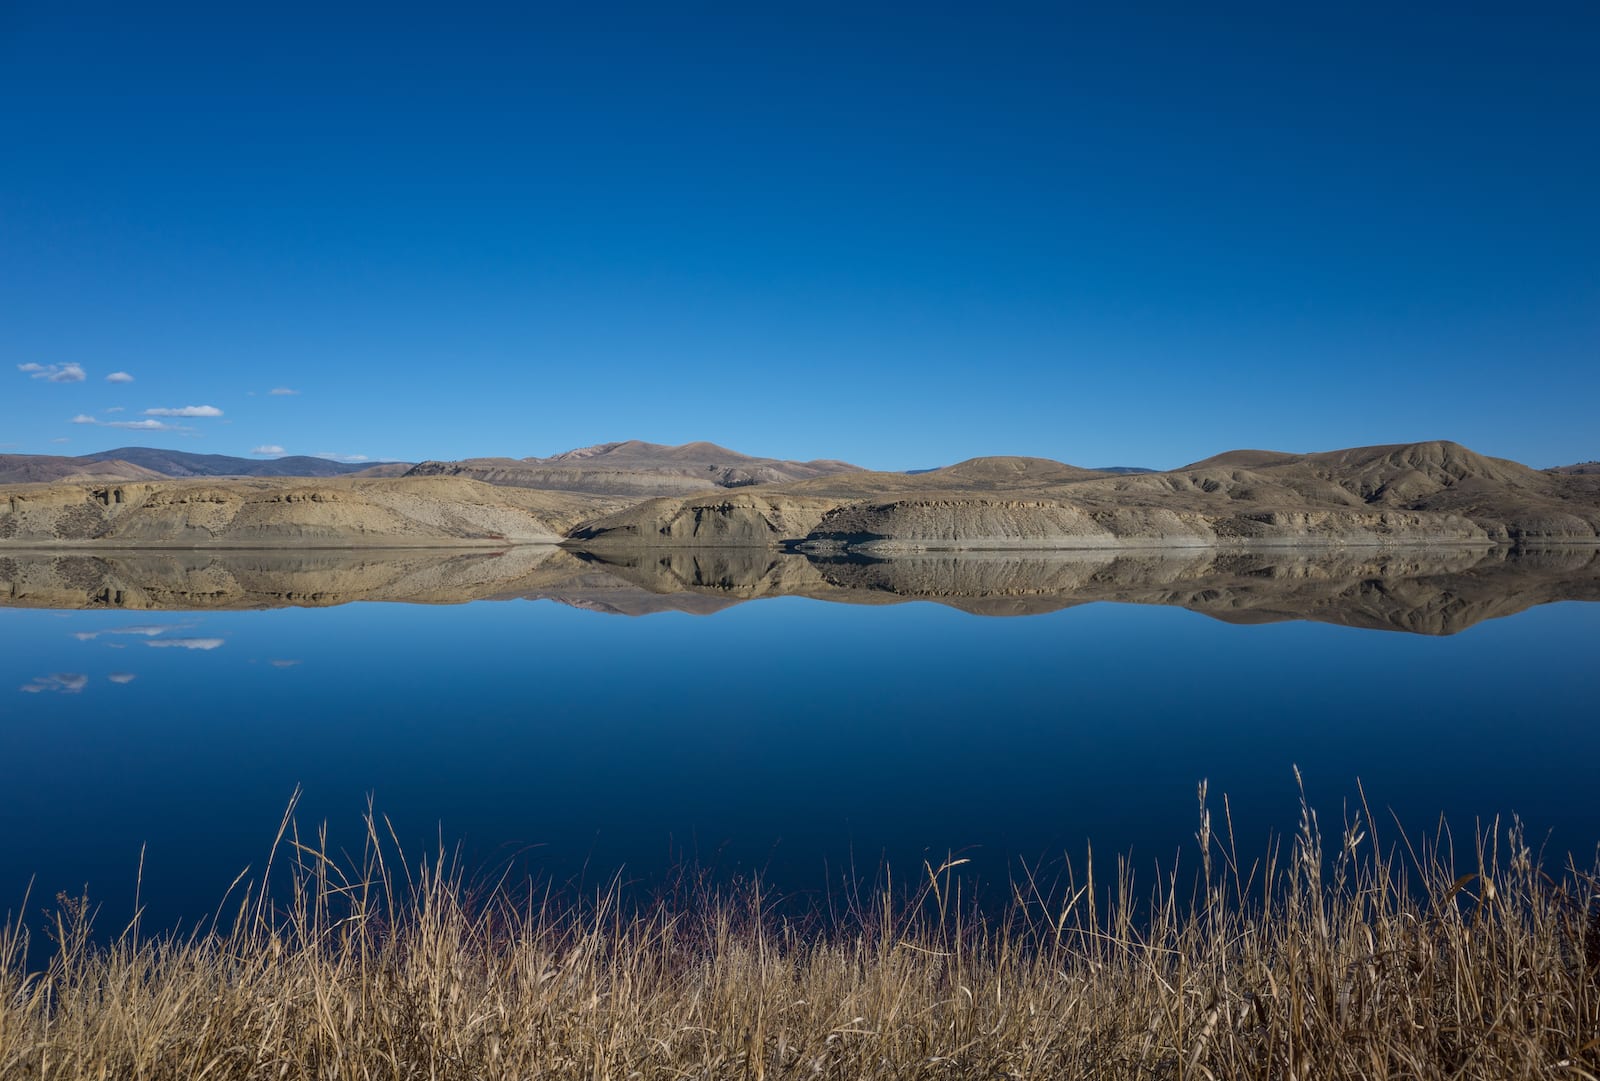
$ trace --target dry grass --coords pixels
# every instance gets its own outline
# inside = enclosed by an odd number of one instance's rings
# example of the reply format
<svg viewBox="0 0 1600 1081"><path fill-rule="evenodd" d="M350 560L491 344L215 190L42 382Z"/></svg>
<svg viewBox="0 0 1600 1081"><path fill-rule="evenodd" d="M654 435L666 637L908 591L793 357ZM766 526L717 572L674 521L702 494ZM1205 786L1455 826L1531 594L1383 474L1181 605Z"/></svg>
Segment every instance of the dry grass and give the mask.
<svg viewBox="0 0 1600 1081"><path fill-rule="evenodd" d="M324 839L302 843L287 818L273 874L291 879L288 905L265 904L260 890L242 886L217 929L181 940L144 937L135 926L107 945L91 935L83 902L61 905L46 970L26 972L26 932L11 925L0 946L0 1078L1147 1078L1593 1078L1600 1072L1600 932L1594 876L1573 866L1551 878L1524 846L1520 828L1483 831L1455 867L1448 835L1379 847L1364 811L1344 826L1336 851L1325 852L1315 816L1306 810L1298 835L1256 864L1242 867L1225 823L1214 837L1201 786L1201 867L1140 889L1124 866L1107 881L1067 872L1052 890L1023 875L1009 915L986 922L960 901L957 866L929 867L910 893L888 889L833 923L781 919L755 893L628 909L608 898L572 905L471 892L447 860L405 865L382 821L369 819L368 850L352 869L330 860Z"/></svg>

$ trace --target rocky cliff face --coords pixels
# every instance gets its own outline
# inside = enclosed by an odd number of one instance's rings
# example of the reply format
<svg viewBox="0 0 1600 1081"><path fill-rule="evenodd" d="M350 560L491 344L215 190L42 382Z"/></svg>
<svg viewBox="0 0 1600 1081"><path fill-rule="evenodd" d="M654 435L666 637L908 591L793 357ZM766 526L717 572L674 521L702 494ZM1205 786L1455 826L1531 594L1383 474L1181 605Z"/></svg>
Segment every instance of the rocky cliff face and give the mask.
<svg viewBox="0 0 1600 1081"><path fill-rule="evenodd" d="M557 542L582 519L619 506L614 501L566 494L500 489L470 481L438 479L336 479L320 480L205 480L93 485L77 484L22 486L0 490L0 543L21 546L219 547L292 546L415 546Z"/></svg>

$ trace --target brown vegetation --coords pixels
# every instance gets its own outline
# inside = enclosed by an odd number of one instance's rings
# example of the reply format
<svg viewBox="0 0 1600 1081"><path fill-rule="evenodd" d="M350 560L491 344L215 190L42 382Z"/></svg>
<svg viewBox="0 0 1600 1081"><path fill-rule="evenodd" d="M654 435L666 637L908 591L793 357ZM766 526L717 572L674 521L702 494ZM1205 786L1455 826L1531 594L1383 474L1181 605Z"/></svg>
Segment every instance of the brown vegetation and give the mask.
<svg viewBox="0 0 1600 1081"><path fill-rule="evenodd" d="M985 920L964 902L958 861L924 869L911 896L888 889L831 922L781 919L757 892L627 909L613 897L582 905L474 894L447 860L405 864L381 822L369 819L368 852L355 868L335 863L322 840L302 843L287 819L278 856L294 879L288 904L276 909L247 887L216 930L182 939L146 937L135 924L109 945L95 945L83 901L64 903L49 929L54 945L44 972L25 972L26 936L12 925L0 946L0 1076L10 1079L161 1078L1594 1078L1600 1070L1600 933L1592 872L1545 875L1517 828L1480 834L1459 868L1447 833L1416 847L1357 814L1328 853L1311 811L1288 847L1253 864L1241 861L1225 826L1214 836L1201 785L1200 869L1143 887L1122 864L1109 883L1087 870L1049 890L1023 875L1008 916Z"/></svg>

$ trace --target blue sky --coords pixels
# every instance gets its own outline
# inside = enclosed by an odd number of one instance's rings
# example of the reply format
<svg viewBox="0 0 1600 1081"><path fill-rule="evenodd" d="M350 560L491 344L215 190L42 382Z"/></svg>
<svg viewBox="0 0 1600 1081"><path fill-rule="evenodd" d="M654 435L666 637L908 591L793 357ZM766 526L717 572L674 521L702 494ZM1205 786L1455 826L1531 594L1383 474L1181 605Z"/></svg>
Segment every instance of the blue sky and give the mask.
<svg viewBox="0 0 1600 1081"><path fill-rule="evenodd" d="M1580 4L1517 15L1446 7L1292 14L1263 7L1205 18L1147 9L1111 18L1085 6L743 5L381 7L92 5L16 2L0 5L0 438L1 451L80 454L132 443L238 455L257 450L405 459L547 454L604 440L715 441L752 453L914 469L986 453L1034 454L1084 464L1173 466L1236 446L1304 450L1443 437L1540 466L1600 457L1600 64L1600 8Z"/></svg>

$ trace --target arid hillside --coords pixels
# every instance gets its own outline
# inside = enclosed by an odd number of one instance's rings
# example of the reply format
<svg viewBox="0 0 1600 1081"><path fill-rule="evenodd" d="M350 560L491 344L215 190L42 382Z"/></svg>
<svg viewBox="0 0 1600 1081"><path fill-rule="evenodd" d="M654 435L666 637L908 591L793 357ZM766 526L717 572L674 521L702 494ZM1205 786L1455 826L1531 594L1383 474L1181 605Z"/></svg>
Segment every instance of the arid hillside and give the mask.
<svg viewBox="0 0 1600 1081"><path fill-rule="evenodd" d="M618 501L565 493L499 488L460 478L206 479L123 483L23 485L0 488L0 544L33 547L83 546L204 548L209 547L390 547L558 542L580 521L619 506Z"/></svg>
<svg viewBox="0 0 1600 1081"><path fill-rule="evenodd" d="M668 446L633 440L580 448L545 458L494 458L423 462L409 470L408 476L460 476L500 485L639 498L788 482L858 469L838 460L801 462L752 457L705 442Z"/></svg>
<svg viewBox="0 0 1600 1081"><path fill-rule="evenodd" d="M742 548L890 554L921 551L980 550L1593 544L1600 540L1600 475L1537 470L1443 441L1358 448L1313 454L1237 450L1167 472L1112 474L1038 458L984 457L920 474L870 472L832 461L800 463L746 457L702 442L673 448L641 443L607 444L546 459L424 464L399 477L373 475L319 479L221 478L174 480L80 478L71 482L0 487L0 544L189 547L434 545L559 542L603 552L620 548Z"/></svg>
<svg viewBox="0 0 1600 1081"><path fill-rule="evenodd" d="M1431 442L1299 455L1257 451L1232 452L1168 472L1113 476L1036 458L981 458L920 475L854 473L740 491L653 500L587 524L574 534L574 541L592 546L767 545L886 552L952 549L1005 549L1494 543L1594 543L1600 536L1600 488L1588 477L1539 472L1513 462L1485 457L1452 442Z"/></svg>

